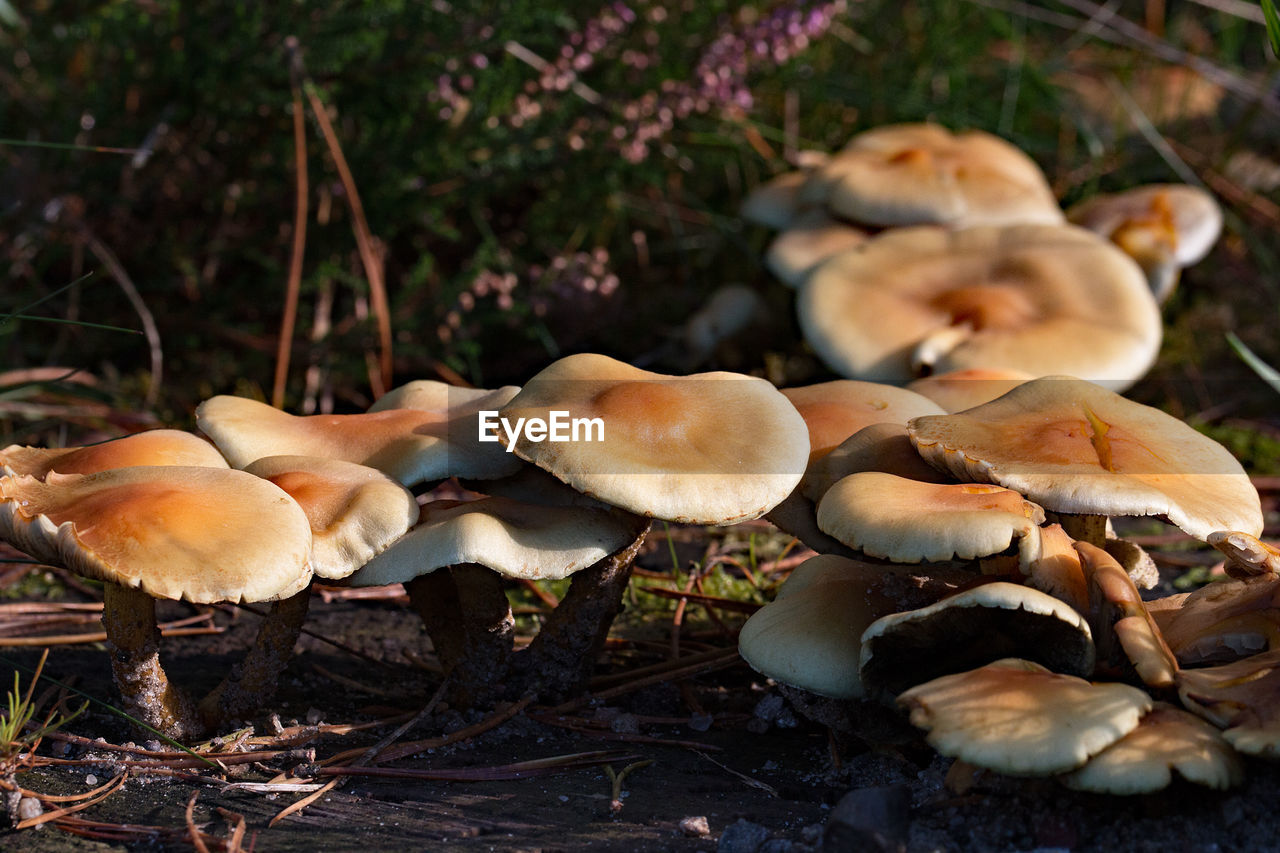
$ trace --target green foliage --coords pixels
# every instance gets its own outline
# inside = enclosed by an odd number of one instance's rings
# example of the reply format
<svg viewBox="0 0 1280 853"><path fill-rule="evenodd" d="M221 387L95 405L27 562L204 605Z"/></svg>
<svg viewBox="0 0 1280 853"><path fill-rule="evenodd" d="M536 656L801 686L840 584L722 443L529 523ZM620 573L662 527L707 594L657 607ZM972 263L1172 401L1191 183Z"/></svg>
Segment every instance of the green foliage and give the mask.
<svg viewBox="0 0 1280 853"><path fill-rule="evenodd" d="M1264 15L1269 42L1274 56L1280 59L1280 14L1277 10L1274 0L1260 0L1261 5Z"/></svg>
<svg viewBox="0 0 1280 853"><path fill-rule="evenodd" d="M21 690L19 673L15 670L13 674L13 688L7 693L5 710L0 716L0 774L13 773L16 769L15 765L21 753L28 752L45 735L63 726L81 714L87 707L87 702L69 714L50 717L44 724L27 731L39 708L33 700L34 689L47 654L47 649L25 693Z"/></svg>

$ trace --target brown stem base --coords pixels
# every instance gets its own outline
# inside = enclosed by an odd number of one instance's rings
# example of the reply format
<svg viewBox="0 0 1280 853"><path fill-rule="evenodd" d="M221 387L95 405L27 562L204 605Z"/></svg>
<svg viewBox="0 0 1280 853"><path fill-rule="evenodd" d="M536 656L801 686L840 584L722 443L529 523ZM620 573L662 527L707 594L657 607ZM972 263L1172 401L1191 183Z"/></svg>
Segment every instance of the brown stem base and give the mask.
<svg viewBox="0 0 1280 853"><path fill-rule="evenodd" d="M122 698L123 710L141 724L176 740L195 738L204 733L204 728L189 697L170 682L159 660L159 631L156 624L154 599L143 591L108 582L104 584L104 607L102 620L115 683Z"/></svg>
<svg viewBox="0 0 1280 853"><path fill-rule="evenodd" d="M289 662L309 608L311 590L308 586L300 592L288 598L274 602L261 624L254 644L246 655L211 693L200 702L199 711L204 724L213 729L230 719L238 718L257 711L275 692L279 677Z"/></svg>
<svg viewBox="0 0 1280 853"><path fill-rule="evenodd" d="M633 561L649 530L647 523L630 544L597 564L574 575L568 592L544 622L541 629L528 648L512 658L513 679L508 685L508 692L536 692L543 701L559 701L585 690L612 623L621 610L621 601L630 579Z"/></svg>

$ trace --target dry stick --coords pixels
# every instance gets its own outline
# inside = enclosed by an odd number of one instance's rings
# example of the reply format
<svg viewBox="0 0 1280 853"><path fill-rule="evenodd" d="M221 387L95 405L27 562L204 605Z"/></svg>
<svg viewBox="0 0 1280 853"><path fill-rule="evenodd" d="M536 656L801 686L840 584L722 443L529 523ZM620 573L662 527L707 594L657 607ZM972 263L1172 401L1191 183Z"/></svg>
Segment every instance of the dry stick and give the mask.
<svg viewBox="0 0 1280 853"><path fill-rule="evenodd" d="M53 635L30 637L0 638L0 648L71 645L106 642L108 635L104 632L95 632L60 635ZM223 633L227 629L217 626L168 629L160 627L161 635L165 637L210 635Z"/></svg>
<svg viewBox="0 0 1280 853"><path fill-rule="evenodd" d="M144 401L144 408L151 409L157 402L163 374L163 352L158 327L154 318L131 279L114 253L91 232L87 225L81 224L80 228L90 250L106 268L118 284L140 319L150 351L151 379Z"/></svg>
<svg viewBox="0 0 1280 853"><path fill-rule="evenodd" d="M226 853L238 853L243 850L243 841L247 828L245 816L222 807L217 807L216 812L232 825L232 833L230 838L226 843Z"/></svg>
<svg viewBox="0 0 1280 853"><path fill-rule="evenodd" d="M210 852L202 837L203 833L196 827L194 820L194 807L199 791L193 791L185 809L185 819L188 836L192 844L199 853L210 853Z"/></svg>
<svg viewBox="0 0 1280 853"><path fill-rule="evenodd" d="M283 408L285 391L298 305L306 238L309 198L304 108L296 64L290 63L295 149L296 199L293 243L287 282L286 298L277 348L277 358L272 397L273 406ZM296 54L296 40L288 45L292 54Z"/></svg>
<svg viewBox="0 0 1280 853"><path fill-rule="evenodd" d="M390 387L392 379L392 329L383 273L383 266L374 245L374 239L367 222L357 187L325 108L303 66L296 36L286 41L291 51L291 57L315 118L319 125L343 185L352 216L354 233L362 263L369 283L372 308L377 320L380 343L380 370L373 391L374 397L379 397Z"/></svg>
<svg viewBox="0 0 1280 853"><path fill-rule="evenodd" d="M360 767L375 759L379 752L388 746L422 720L431 714L442 699L449 684L449 679L446 677L428 702L419 713L401 725L396 730L367 750L349 766ZM316 791L284 809L269 822L269 826L273 826L290 814L299 811L317 800L329 791L343 783L345 777L337 777Z"/></svg>

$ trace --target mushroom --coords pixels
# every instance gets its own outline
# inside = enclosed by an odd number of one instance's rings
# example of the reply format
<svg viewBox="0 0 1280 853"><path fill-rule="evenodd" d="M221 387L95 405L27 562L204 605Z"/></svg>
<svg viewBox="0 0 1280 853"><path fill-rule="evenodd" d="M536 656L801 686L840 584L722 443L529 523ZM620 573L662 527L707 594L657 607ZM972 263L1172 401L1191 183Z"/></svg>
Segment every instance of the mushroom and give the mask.
<svg viewBox="0 0 1280 853"><path fill-rule="evenodd" d="M740 217L750 222L777 230L789 228L804 209L799 197L800 191L812 172L810 168L780 174L751 190L740 207Z"/></svg>
<svg viewBox="0 0 1280 853"><path fill-rule="evenodd" d="M311 528L300 506L276 485L241 471L205 467L155 466L113 469L92 474L48 474L43 482L31 476L0 477L0 538L40 560L104 582L103 618L115 681L123 697L125 710L145 725L176 738L192 737L204 729L190 700L170 683L159 659L159 637L155 617L155 599L181 599L196 603L286 600L305 588L310 578Z"/></svg>
<svg viewBox="0 0 1280 853"><path fill-rule="evenodd" d="M759 517L781 501L800 480L810 450L805 422L786 398L764 380L724 371L675 377L648 372L602 355L580 354L558 360L534 376L498 414L507 424L548 424L558 411L566 424L584 421L587 429L574 441L566 426L566 440L558 441L548 434L531 437L527 430L514 439L507 433L498 437L516 456L537 465L585 494L640 515L685 523L724 525Z"/></svg>
<svg viewBox="0 0 1280 853"><path fill-rule="evenodd" d="M302 456L270 456L251 462L244 470L277 486L297 502L304 512L312 532L310 566L314 575L330 581L345 578L404 535L418 517L418 504L410 491L388 476L372 468L340 460ZM246 658L224 681L200 702L201 715L210 726L251 712L275 691L277 680L289 661L309 607L310 585L292 596L273 603Z"/></svg>
<svg viewBox="0 0 1280 853"><path fill-rule="evenodd" d="M950 231L928 227L893 229L872 238L859 248L835 255L811 271L798 295L798 315L805 339L831 369L850 378L902 382L925 373L970 368L1013 369L1033 374L1072 373L1120 390L1140 378L1155 360L1162 332L1159 310L1137 265L1108 241L1075 226L1023 225Z"/></svg>
<svg viewBox="0 0 1280 853"><path fill-rule="evenodd" d="M1218 726L1225 728L1224 738L1240 752L1274 759L1280 757L1280 648L1214 667L1181 670L1177 691L1185 707Z"/></svg>
<svg viewBox="0 0 1280 853"><path fill-rule="evenodd" d="M769 245L764 256L765 265L781 282L790 287L799 287L811 270L830 257L863 244L870 238L866 231L830 216L820 209L814 208L799 213L794 219Z"/></svg>
<svg viewBox="0 0 1280 853"><path fill-rule="evenodd" d="M67 474L87 474L114 468L160 465L228 468L228 463L210 443L190 433L169 429L155 429L88 446L61 448L47 448L13 445L0 451L0 464L5 474L23 474L42 479L51 471Z"/></svg>
<svg viewBox="0 0 1280 853"><path fill-rule="evenodd" d="M1280 577L1268 574L1237 580L1227 580L1210 583L1192 592L1171 596L1151 602L1151 614L1178 660L1188 666L1222 663L1280 648Z"/></svg>
<svg viewBox="0 0 1280 853"><path fill-rule="evenodd" d="M1275 575L1280 572L1280 550L1260 540L1257 536L1241 531L1225 530L1212 533L1207 537L1208 543L1225 555L1224 570L1232 578L1246 578L1261 575Z"/></svg>
<svg viewBox="0 0 1280 853"><path fill-rule="evenodd" d="M995 483L1017 491L1059 517L1071 536L1101 546L1107 516L1154 516L1164 518L1201 540L1216 531L1237 530L1260 535L1263 523L1259 495L1243 469L1223 446L1162 411L1133 402L1090 382L1063 376L1039 378L1019 386L999 399L956 415L914 418L907 428L916 449L932 464L962 479Z"/></svg>
<svg viewBox="0 0 1280 853"><path fill-rule="evenodd" d="M1100 662L1109 667L1125 669L1130 665L1144 684L1158 688L1172 687L1176 683L1178 664L1159 627L1147 609L1131 577L1119 563L1104 550L1086 542L1077 542L1074 546L1080 556L1082 566L1089 585L1089 615Z"/></svg>
<svg viewBox="0 0 1280 853"><path fill-rule="evenodd" d="M817 521L820 529L847 546L870 556L902 563L947 561L955 558L971 560L1002 554L1017 544L1018 564L1025 567L1040 554L1040 524L1045 518L1042 510L1011 490L984 484L941 484L920 482L880 472L865 472L848 475L829 489L818 504Z"/></svg>
<svg viewBox="0 0 1280 853"><path fill-rule="evenodd" d="M925 607L879 618L863 632L859 666L862 683L868 691L879 695L896 694L912 686L949 673L961 672L1012 655L1042 662L1054 670L1080 676L1092 674L1096 655L1090 629L1084 618L1066 603L1026 586L996 580L951 595Z"/></svg>
<svg viewBox="0 0 1280 853"><path fill-rule="evenodd" d="M752 668L774 680L824 696L840 699L862 699L865 694L859 672L851 663L860 653L862 632L876 619L907 607L919 607L956 587L954 576L948 580L910 574L904 569L870 564L833 555L818 555L797 566L783 584L773 601L754 613L741 628L738 641L740 654Z"/></svg>
<svg viewBox="0 0 1280 853"><path fill-rule="evenodd" d="M350 577L354 587L403 582L430 633L446 672L452 674L459 701L468 705L483 701L511 674L508 666L515 626L500 578L559 579L574 575L576 580L560 606L585 611L550 620L525 655L538 665L526 667L540 693L554 695L581 689L603 644L608 627L629 576L629 565L648 528L648 521L617 510L530 504L499 497L488 497L466 502L441 501L425 504L416 527ZM575 572L591 576L585 594ZM588 628L577 632L574 622L584 622Z"/></svg>
<svg viewBox="0 0 1280 853"><path fill-rule="evenodd" d="M1023 223L1058 224L1064 217L1043 173L1030 157L1003 139L975 129L956 133L936 124L900 124L875 128L854 136L846 146L815 171L800 193L801 203L823 201L837 215L861 224L884 226L939 224L955 228Z"/></svg>
<svg viewBox="0 0 1280 853"><path fill-rule="evenodd" d="M926 397L938 404L948 413L963 411L993 400L1034 377L1030 374L1020 370L983 368L974 367L949 371L916 379L906 385L907 389Z"/></svg>
<svg viewBox="0 0 1280 853"><path fill-rule="evenodd" d="M521 464L495 444L480 443L479 411L496 410L513 397L518 389L508 386L494 390L466 389L424 380L393 389L364 414L294 416L248 398L216 395L196 408L197 425L210 437L234 467L241 468L264 456L299 455L340 459L379 469L408 487L453 476L485 478L514 474Z"/></svg>
<svg viewBox="0 0 1280 853"><path fill-rule="evenodd" d="M1208 191L1189 185L1155 183L1114 194L1098 195L1084 200L1067 211L1068 220L1108 238L1137 261L1147 275L1151 289L1159 302L1164 303L1173 291L1181 270L1198 262L1207 254L1220 235L1223 223L1222 210Z"/></svg>
<svg viewBox="0 0 1280 853"><path fill-rule="evenodd" d="M1028 660L1002 659L968 672L943 676L908 690L898 697L898 704L909 712L912 724L927 731L928 742L940 753L977 766L1016 776L1046 776L1072 771L1135 729L1154 702L1139 688L1117 683L1092 683L1079 677L1057 673Z"/></svg>
<svg viewBox="0 0 1280 853"><path fill-rule="evenodd" d="M1188 781L1217 790L1224 790L1239 784L1243 779L1244 766L1239 755L1217 730L1196 716L1166 703L1156 703L1152 710L1142 717L1137 727L1110 746L1095 755L1082 767L1060 777L1059 781L1072 790L1121 795L1143 794L1163 790L1172 782L1174 771Z"/></svg>

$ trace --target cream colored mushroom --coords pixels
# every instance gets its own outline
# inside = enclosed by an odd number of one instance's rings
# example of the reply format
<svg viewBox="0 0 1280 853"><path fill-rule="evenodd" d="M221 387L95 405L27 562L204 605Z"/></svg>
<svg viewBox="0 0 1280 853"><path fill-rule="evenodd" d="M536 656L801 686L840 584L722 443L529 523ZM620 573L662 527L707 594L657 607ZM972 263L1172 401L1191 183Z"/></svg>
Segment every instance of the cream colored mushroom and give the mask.
<svg viewBox="0 0 1280 853"><path fill-rule="evenodd" d="M858 248L834 256L812 271L798 294L798 315L805 338L827 365L844 376L875 381L907 381L925 372L943 372L966 368L1013 369L1039 375L1070 372L1119 390L1139 379L1154 361L1163 332L1159 310L1137 265L1113 245L1093 233L1071 226L1024 225L949 231L937 228L907 228L885 231Z"/></svg>
<svg viewBox="0 0 1280 853"><path fill-rule="evenodd" d="M932 400L949 413L963 411L996 399L1034 376L1022 370L981 368L966 368L923 377L907 384L906 388Z"/></svg>
<svg viewBox="0 0 1280 853"><path fill-rule="evenodd" d="M1046 776L1072 771L1134 730L1154 703L1143 690L1120 683L1091 683L1079 677L1059 674L1027 660L1003 659L969 672L940 677L903 693L897 702L909 712L912 724L927 731L928 742L941 753L981 767L1016 776Z"/></svg>
<svg viewBox="0 0 1280 853"><path fill-rule="evenodd" d="M42 478L51 470L66 474L88 474L114 468L164 465L228 468L228 463L212 444L193 434L171 429L155 429L88 446L61 448L47 448L13 445L0 451L0 464L6 474L24 474Z"/></svg>
<svg viewBox="0 0 1280 853"><path fill-rule="evenodd" d="M812 270L826 260L844 251L860 246L870 238L868 232L830 216L820 209L814 208L801 213L769 244L764 257L765 265L781 282L790 287L798 287Z"/></svg>
<svg viewBox="0 0 1280 853"><path fill-rule="evenodd" d="M1022 223L1059 224L1064 218L1044 175L1036 163L1022 151L999 137L975 129L956 133L936 124L903 124L880 127L858 134L813 175L800 194L801 201L823 201L836 214L857 223L880 226L939 224L955 228Z"/></svg>
<svg viewBox="0 0 1280 853"><path fill-rule="evenodd" d="M1051 512L1096 519L1093 530L1069 533L1101 545L1105 516L1161 516L1199 539L1221 530L1238 530L1260 535L1263 523L1259 495L1243 469L1223 446L1161 411L1133 402L1090 382L1062 376L1031 380L992 402L958 414L913 419L907 429L922 457L959 478L994 483L1013 489Z"/></svg>

